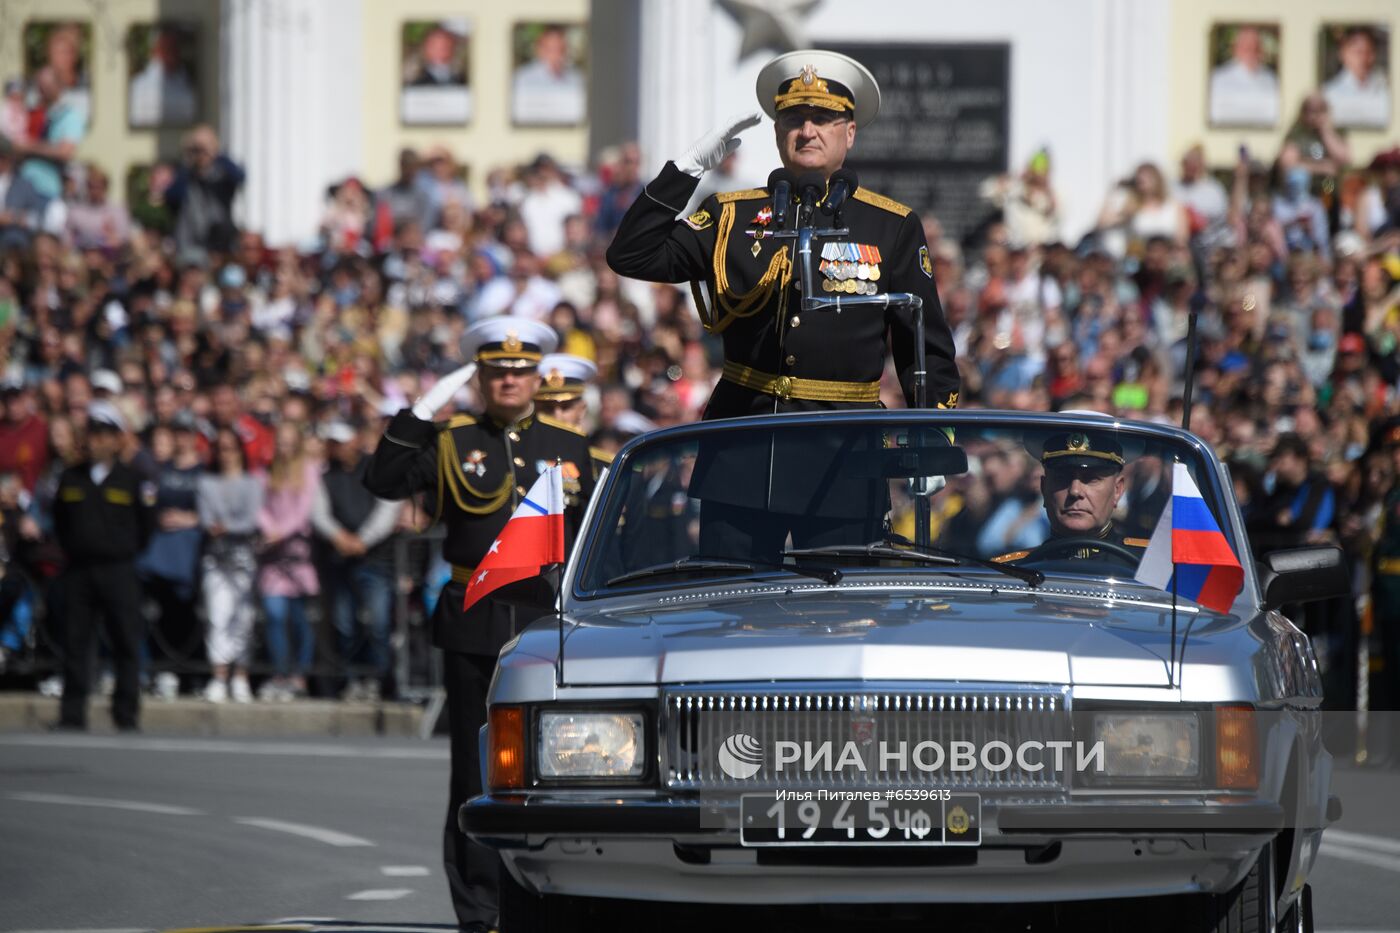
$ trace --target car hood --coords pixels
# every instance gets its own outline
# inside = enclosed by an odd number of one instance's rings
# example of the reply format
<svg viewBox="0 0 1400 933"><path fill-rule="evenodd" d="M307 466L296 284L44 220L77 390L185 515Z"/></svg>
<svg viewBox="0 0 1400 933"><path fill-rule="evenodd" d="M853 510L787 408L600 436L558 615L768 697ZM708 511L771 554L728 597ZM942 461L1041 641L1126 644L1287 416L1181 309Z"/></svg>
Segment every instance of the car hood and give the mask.
<svg viewBox="0 0 1400 933"><path fill-rule="evenodd" d="M565 646L564 681L571 685L654 684L787 680L925 680L1167 686L1172 616L1168 601L1150 603L1078 590L915 592L861 592L846 587L805 592L780 587L753 595L686 595L651 602L571 613ZM527 632L518 648L540 656L556 655L558 629L551 625ZM1178 613L1178 643L1197 613Z"/></svg>

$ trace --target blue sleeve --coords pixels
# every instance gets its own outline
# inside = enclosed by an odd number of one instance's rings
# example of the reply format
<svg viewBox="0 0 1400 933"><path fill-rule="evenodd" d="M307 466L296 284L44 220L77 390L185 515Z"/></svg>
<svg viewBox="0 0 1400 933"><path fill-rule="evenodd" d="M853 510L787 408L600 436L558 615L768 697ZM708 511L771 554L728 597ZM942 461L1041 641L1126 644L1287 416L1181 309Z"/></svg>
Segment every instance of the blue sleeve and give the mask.
<svg viewBox="0 0 1400 933"><path fill-rule="evenodd" d="M1335 517L1335 492L1329 487L1324 491L1311 531L1323 530L1331 527Z"/></svg>

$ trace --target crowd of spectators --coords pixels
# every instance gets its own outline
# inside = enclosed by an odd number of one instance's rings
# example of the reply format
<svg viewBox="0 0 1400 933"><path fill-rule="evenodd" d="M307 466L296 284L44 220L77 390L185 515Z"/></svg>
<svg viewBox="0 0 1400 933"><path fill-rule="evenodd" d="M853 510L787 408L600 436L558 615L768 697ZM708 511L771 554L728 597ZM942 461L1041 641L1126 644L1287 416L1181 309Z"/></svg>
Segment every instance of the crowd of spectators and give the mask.
<svg viewBox="0 0 1400 933"><path fill-rule="evenodd" d="M179 163L156 167L147 193L128 206L112 201L100 168L60 158L62 190L46 196L22 185L14 146L0 143L0 370L5 376L0 442L1 549L9 566L0 596L0 650L14 656L62 600L50 585L63 566L46 524L56 475L81 455L88 402L108 398L127 417L126 458L147 474L158 494L159 532L140 562L151 614L153 686L169 696L183 686L217 700L250 698L249 665L264 671L267 698L304 694L313 669L352 673L348 693L373 696L391 669L390 606L397 593L431 601L442 572L418 551L409 567L395 561L394 543L424 530L423 510L367 500L341 507L387 419L461 362L460 337L470 323L505 311L544 320L561 334L561 350L596 360L600 384L589 393L589 428L597 445L614 449L631 434L698 418L723 361L682 288L618 279L602 253L641 185L642 155L633 143L610 149L591 172L568 173L550 156L491 171L478 199L447 147L400 153L398 176L379 190L351 177L329 189L316 243L269 249L256 231L235 228L233 205L244 174L207 126L188 133ZM1180 422L1189 310L1199 310L1200 359L1191 427L1230 463L1245 516L1270 545L1336 540L1350 552L1363 596L1381 511L1400 466L1386 431L1400 409L1400 148L1359 165L1327 118L1325 97L1312 94L1275 154L1245 152L1218 177L1195 146L1173 173L1146 162L1108 193L1095 231L1070 241L1060 226L1049 151L1038 152L1022 173L983 185L989 221L964 238L947 237L934 214L923 222L963 377L960 406L1047 410L1084 409ZM1029 462L983 471L984 498L1038 500ZM1358 627L1354 612L1314 633L1332 638L1334 664ZM193 659L198 669L166 667L169 658ZM887 377L885 404L902 404Z"/></svg>

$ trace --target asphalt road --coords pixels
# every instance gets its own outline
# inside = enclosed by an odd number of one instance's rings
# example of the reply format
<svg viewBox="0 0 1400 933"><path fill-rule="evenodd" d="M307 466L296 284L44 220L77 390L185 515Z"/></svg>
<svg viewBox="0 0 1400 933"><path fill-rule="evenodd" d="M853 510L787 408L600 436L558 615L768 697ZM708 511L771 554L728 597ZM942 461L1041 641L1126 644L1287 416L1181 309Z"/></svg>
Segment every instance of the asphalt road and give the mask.
<svg viewBox="0 0 1400 933"><path fill-rule="evenodd" d="M305 920L313 930L408 933L454 929L440 866L439 837L444 812L448 760L444 743L365 740L299 742L56 736L0 736L0 931L141 931ZM1400 931L1400 770L1338 768L1333 784L1347 808L1341 823L1329 831L1320 865L1313 875L1317 929L1324 931Z"/></svg>

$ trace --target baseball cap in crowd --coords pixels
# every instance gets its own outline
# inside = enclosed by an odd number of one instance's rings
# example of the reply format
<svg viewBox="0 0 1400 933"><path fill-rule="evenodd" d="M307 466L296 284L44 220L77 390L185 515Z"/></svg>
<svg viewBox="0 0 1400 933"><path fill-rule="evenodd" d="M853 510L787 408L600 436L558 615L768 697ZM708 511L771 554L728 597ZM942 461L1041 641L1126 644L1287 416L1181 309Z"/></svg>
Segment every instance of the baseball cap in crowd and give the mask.
<svg viewBox="0 0 1400 933"><path fill-rule="evenodd" d="M346 422L337 420L325 425L320 433L323 439L335 443L352 443L358 434L353 427Z"/></svg>
<svg viewBox="0 0 1400 933"><path fill-rule="evenodd" d="M226 289L241 289L247 284L247 275L242 266L235 264L228 264L220 271L219 280L220 287Z"/></svg>
<svg viewBox="0 0 1400 933"><path fill-rule="evenodd" d="M91 402L88 407L89 430L108 430L123 432L127 431L127 423L125 418L117 407L110 402L98 399Z"/></svg>
<svg viewBox="0 0 1400 933"><path fill-rule="evenodd" d="M1343 334L1338 344L1338 351L1341 353L1365 353L1367 349L1366 342L1363 336L1354 332Z"/></svg>
<svg viewBox="0 0 1400 933"><path fill-rule="evenodd" d="M93 390L106 392L113 395L118 395L122 393L124 388L121 378L117 373L109 369L98 369L92 373L89 380Z"/></svg>

